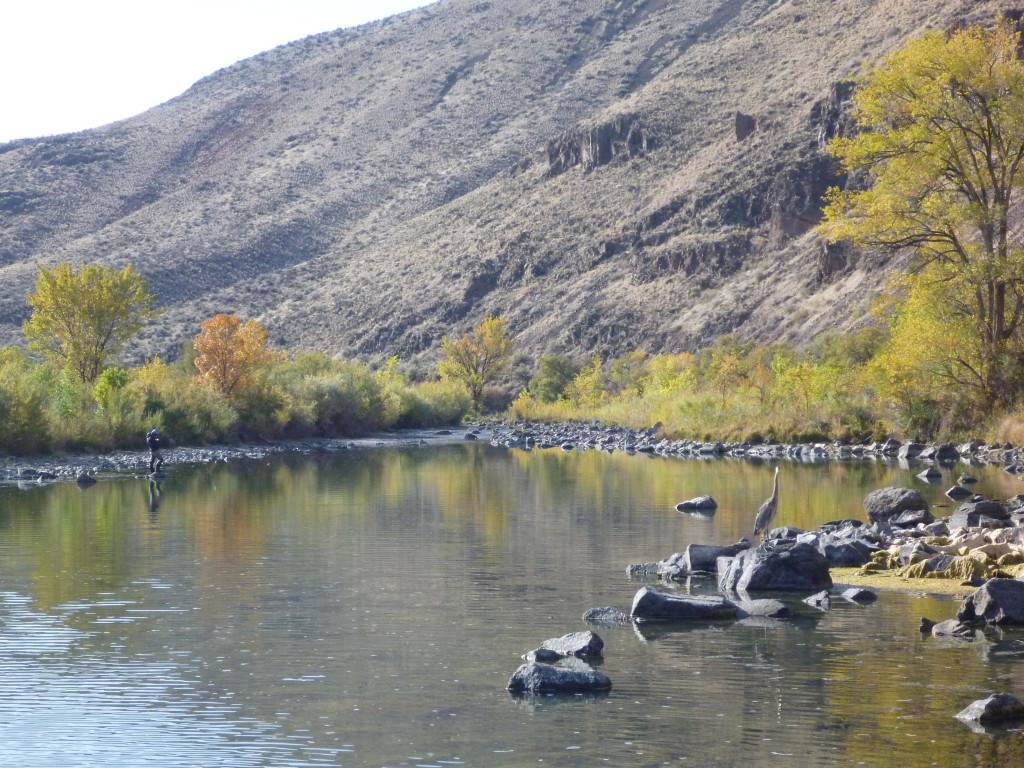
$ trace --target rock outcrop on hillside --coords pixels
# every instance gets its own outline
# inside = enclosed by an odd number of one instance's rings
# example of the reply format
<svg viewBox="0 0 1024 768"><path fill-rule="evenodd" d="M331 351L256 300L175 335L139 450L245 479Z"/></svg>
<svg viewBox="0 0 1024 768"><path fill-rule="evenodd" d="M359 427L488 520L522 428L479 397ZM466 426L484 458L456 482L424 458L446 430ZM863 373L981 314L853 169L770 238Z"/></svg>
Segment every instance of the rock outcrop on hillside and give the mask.
<svg viewBox="0 0 1024 768"><path fill-rule="evenodd" d="M372 358L430 356L443 334L460 333L489 315L502 312L525 350L535 353L644 348L651 352L691 350L726 332L760 340L805 341L823 329L858 326L892 258L824 244L813 234L823 190L842 181L822 148L829 137L850 129L847 107L852 73L926 27L992 19L1009 4L969 0L528 0L441 0L436 4L382 22L307 38L220 70L177 98L134 118L83 133L0 144L0 343L18 343L36 264L68 260L135 266L149 281L166 313L144 332L131 354L172 356L203 319L221 311L259 318L278 345Z"/></svg>

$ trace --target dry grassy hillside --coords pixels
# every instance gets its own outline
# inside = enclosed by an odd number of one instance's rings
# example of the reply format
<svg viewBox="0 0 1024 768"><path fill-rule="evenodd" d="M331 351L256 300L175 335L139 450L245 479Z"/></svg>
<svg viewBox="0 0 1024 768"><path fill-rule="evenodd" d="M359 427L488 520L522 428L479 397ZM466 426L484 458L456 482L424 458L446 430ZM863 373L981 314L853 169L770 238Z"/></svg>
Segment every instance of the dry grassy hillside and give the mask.
<svg viewBox="0 0 1024 768"><path fill-rule="evenodd" d="M751 338L806 340L822 329L857 325L883 277L885 258L824 246L812 233L822 191L836 180L822 141L842 127L850 74L925 27L992 18L1015 3L935 0L442 0L435 5L361 28L314 36L218 71L179 97L135 118L81 134L0 144L0 343L18 343L36 262L89 261L118 266L130 262L147 277L166 313L142 336L133 355L172 355L215 312L258 317L279 345L373 358L430 355L443 335L466 330L489 314L503 313L525 349L534 353L643 347L652 352L695 348L728 331Z"/></svg>

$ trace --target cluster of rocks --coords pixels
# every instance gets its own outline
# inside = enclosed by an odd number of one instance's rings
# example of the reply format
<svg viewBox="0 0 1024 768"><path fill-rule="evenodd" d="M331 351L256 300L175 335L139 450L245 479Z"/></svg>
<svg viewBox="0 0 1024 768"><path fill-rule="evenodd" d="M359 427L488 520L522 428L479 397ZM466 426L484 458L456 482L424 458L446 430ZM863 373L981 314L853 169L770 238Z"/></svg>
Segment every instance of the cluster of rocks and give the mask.
<svg viewBox="0 0 1024 768"><path fill-rule="evenodd" d="M743 457L769 460L783 458L817 461L858 459L892 459L949 462L965 459L982 463L1001 464L1010 470L1024 472L1024 451L1010 444L988 444L976 439L955 445L951 443L931 444L912 441L904 442L892 438L881 442L851 444L841 441L806 444L782 444L771 441L732 443L716 441L670 440L659 436L662 424L658 423L649 428L636 430L595 422L550 424L526 422L504 422L492 428L490 436L492 444L526 449L537 448L560 448L566 451L591 449L688 457Z"/></svg>
<svg viewBox="0 0 1024 768"><path fill-rule="evenodd" d="M591 631L573 633L544 641L540 647L524 655L525 662L514 672L507 685L509 691L516 694L532 694L606 692L612 688L611 679L590 665L601 661L604 642L597 634Z"/></svg>
<svg viewBox="0 0 1024 768"><path fill-rule="evenodd" d="M866 574L888 571L910 578L943 578L977 582L993 578L1016 578L1024 574L1024 495L1015 496L1005 501L990 500L977 496L959 504L951 514L941 519L935 519L920 491L904 488L885 488L873 492L866 497L864 504L878 548L865 563L857 563ZM951 497L962 495L948 492Z"/></svg>
<svg viewBox="0 0 1024 768"><path fill-rule="evenodd" d="M817 549L831 567L860 567L865 575L885 571L909 578L941 578L965 581L992 578L1015 578L1024 574L1024 494L1002 501L994 501L975 496L959 504L951 514L939 520L933 516L923 495L916 489L891 487L876 490L865 496L864 505L868 523L851 518L829 522L812 531L789 527L774 528L765 539L775 547L805 544ZM750 547L746 539L727 547L690 546L686 553L677 553L660 562L631 565L633 576L652 576L670 581L683 581L692 573L706 572L714 558L734 554L737 548ZM677 504L677 510L694 513L713 512L716 505L712 498L704 496ZM947 494L953 497L963 497L956 492L958 485Z"/></svg>
<svg viewBox="0 0 1024 768"><path fill-rule="evenodd" d="M56 457L9 458L0 460L0 484L37 484L66 480L77 481L81 485L91 484L96 477L145 474L149 467L149 451L119 451L103 455L76 455ZM261 459L273 454L288 451L302 451L323 450L322 444L302 441L256 446L224 446L168 449L163 451L165 465L205 464L252 459Z"/></svg>
<svg viewBox="0 0 1024 768"><path fill-rule="evenodd" d="M976 590L964 598L955 618L940 622L935 622L926 618L921 619L921 631L946 640L973 642L986 639L986 632L989 628L1010 625L1024 626L1024 581L1018 579L994 578L985 582ZM973 726L1011 724L1015 726L1024 721L1024 704L1011 694L999 693L974 702L955 716Z"/></svg>
<svg viewBox="0 0 1024 768"><path fill-rule="evenodd" d="M694 595L644 585L636 592L628 614L614 607L593 608L584 614L583 619L591 625L612 627L630 623L639 625L652 622L723 621L758 619L783 620L793 617L793 610L779 599L752 599L748 593L756 590L812 592L805 602L819 610L828 610L831 599L828 590L833 586L827 562L816 548L804 543L776 541L756 549L744 541L730 546L690 545L685 553L674 555L661 563L630 566L628 572L633 577L641 575L649 579L665 577L669 569L683 569L709 576L717 573L721 595ZM611 681L586 663L601 657L602 641L591 632L578 632L548 641L524 657L527 662L518 668L508 683L508 689L516 693L573 693L610 690ZM874 595L866 590L853 589L843 595L854 602L874 599Z"/></svg>

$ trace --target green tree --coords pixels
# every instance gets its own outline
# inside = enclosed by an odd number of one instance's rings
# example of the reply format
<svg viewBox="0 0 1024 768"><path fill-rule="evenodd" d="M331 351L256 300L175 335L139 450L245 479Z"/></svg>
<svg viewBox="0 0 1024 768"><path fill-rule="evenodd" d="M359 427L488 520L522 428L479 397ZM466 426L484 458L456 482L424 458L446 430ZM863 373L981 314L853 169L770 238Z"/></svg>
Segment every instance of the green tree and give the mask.
<svg viewBox="0 0 1024 768"><path fill-rule="evenodd" d="M440 346L445 358L439 363L439 372L442 378L460 381L466 386L476 407L481 406L484 387L495 381L508 367L515 353L513 341L507 332L503 316L487 318L471 332L454 340L444 337Z"/></svg>
<svg viewBox="0 0 1024 768"><path fill-rule="evenodd" d="M644 394L649 378L649 360L647 354L638 348L622 355L612 361L610 373L611 380L619 393L626 393L639 398Z"/></svg>
<svg viewBox="0 0 1024 768"><path fill-rule="evenodd" d="M580 363L565 355L557 354L539 357L538 362L538 371L530 380L528 384L528 391L541 402L555 402L564 395L566 388L580 371L582 367Z"/></svg>
<svg viewBox="0 0 1024 768"><path fill-rule="evenodd" d="M566 389L565 396L572 405L577 408L594 408L607 401L609 396L608 387L608 382L603 370L603 364L600 356L594 355L589 366L583 367Z"/></svg>
<svg viewBox="0 0 1024 768"><path fill-rule="evenodd" d="M39 265L35 291L26 296L33 312L22 327L31 349L42 352L59 368L69 368L77 378L84 382L93 382L143 326L163 310L152 308L153 298L147 291L145 281L129 266L119 271L96 265L84 265L76 271L67 263L60 263L51 271Z"/></svg>
<svg viewBox="0 0 1024 768"><path fill-rule="evenodd" d="M849 240L861 245L913 249L916 270L932 263L936 269L918 272L917 280L933 280L940 300L950 302L971 330L969 342L975 351L960 356L951 348L945 369L950 383L972 390L983 409L1011 401L1021 369L1016 363L1016 341L1024 314L1024 251L1011 235L1011 220L1019 217L1024 149L1024 64L1019 55L1021 36L1005 20L990 31L975 27L948 34L933 30L907 43L862 76L854 94L854 114L863 131L853 137L833 139L828 148L848 172L866 173L872 182L866 190L829 191L822 230L831 240Z"/></svg>

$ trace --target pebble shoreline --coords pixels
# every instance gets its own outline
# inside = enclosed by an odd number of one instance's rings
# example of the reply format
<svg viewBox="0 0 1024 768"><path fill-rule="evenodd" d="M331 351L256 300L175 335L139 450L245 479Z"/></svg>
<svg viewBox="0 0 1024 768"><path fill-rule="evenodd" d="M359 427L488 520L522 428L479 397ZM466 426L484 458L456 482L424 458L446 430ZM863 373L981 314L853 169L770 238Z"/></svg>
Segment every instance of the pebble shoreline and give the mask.
<svg viewBox="0 0 1024 768"><path fill-rule="evenodd" d="M357 439L306 439L259 444L227 445L167 448L162 450L164 472L176 466L191 466L248 460L258 460L281 453L299 453L306 454L347 451L388 446L421 446L451 435L448 430L434 431L411 430L395 433L377 434ZM11 457L0 457L0 486L18 484L35 484L60 481L75 481L83 474L98 479L132 476L148 476L149 462L149 450L130 451L123 450L102 454L82 454Z"/></svg>

